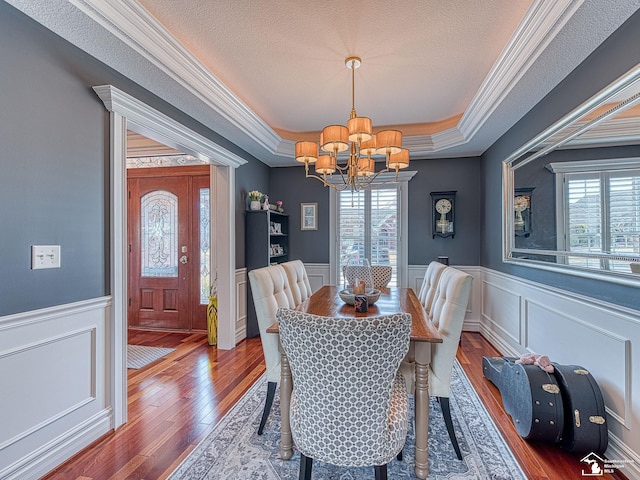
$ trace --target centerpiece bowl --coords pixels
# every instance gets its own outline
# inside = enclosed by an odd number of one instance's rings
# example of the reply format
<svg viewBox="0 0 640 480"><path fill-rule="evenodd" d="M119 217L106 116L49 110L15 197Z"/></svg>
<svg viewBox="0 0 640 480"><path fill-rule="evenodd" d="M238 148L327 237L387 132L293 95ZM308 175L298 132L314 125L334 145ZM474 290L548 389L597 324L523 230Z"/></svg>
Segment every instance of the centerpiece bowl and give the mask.
<svg viewBox="0 0 640 480"><path fill-rule="evenodd" d="M354 305L355 297L356 296L351 289L344 289L339 292L340 298L346 303L350 305ZM373 305L379 298L381 293L380 290L374 289L370 289L363 294L367 296L368 305Z"/></svg>

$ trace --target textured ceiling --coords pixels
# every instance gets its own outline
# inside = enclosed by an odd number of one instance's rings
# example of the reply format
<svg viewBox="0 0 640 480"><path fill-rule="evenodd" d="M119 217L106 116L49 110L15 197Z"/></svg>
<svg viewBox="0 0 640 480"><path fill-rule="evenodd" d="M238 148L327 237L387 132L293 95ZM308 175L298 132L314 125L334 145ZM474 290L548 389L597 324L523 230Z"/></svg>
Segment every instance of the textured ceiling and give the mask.
<svg viewBox="0 0 640 480"><path fill-rule="evenodd" d="M343 61L350 55L361 56L364 65L356 71L356 108L360 116L369 116L376 125L418 124L443 121L463 113L525 15L531 1L500 0L465 2L453 2L414 0L378 1L345 1L337 0L317 2L282 0L259 2L252 0L219 0L215 2L176 2L172 0L141 0L141 4L225 84L272 128L294 132L319 131L324 125L347 122L351 107L351 76Z"/></svg>
<svg viewBox="0 0 640 480"><path fill-rule="evenodd" d="M295 139L317 139L317 132L326 124L345 123L351 110L350 73L344 66L344 57L359 54L364 64L356 73L356 108L359 115L371 117L375 127L400 125L413 159L480 155L550 91L638 8L638 0L475 0L471 3L424 0L304 2L300 0L251 1L247 0L6 0L51 30L271 166L292 165Z"/></svg>

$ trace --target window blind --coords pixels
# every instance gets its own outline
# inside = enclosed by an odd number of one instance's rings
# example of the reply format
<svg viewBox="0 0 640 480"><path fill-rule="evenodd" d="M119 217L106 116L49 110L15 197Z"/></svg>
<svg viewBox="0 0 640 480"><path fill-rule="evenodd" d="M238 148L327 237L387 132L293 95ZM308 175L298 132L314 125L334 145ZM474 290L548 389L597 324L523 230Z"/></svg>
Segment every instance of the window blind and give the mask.
<svg viewBox="0 0 640 480"><path fill-rule="evenodd" d="M338 228L340 255L340 265L339 272L341 285L345 281L342 277L342 268L351 259L358 260L364 258L369 259L371 265L391 265L393 273L389 286L397 286L398 282L397 278L399 235L399 191L397 185L370 190L357 192L343 191L338 194Z"/></svg>

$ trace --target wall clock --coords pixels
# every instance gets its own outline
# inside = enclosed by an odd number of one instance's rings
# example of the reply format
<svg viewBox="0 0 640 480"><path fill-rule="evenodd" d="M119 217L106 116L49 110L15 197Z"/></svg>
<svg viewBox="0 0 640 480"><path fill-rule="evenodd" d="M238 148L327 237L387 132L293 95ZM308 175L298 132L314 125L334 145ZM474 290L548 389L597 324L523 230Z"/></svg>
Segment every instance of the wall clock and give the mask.
<svg viewBox="0 0 640 480"><path fill-rule="evenodd" d="M444 237L454 237L455 233L454 225L455 209L455 199L456 191L445 191L441 192L431 192L432 202L432 239L437 236Z"/></svg>
<svg viewBox="0 0 640 480"><path fill-rule="evenodd" d="M533 188L518 188L514 189L514 230L515 236L520 236L529 237L531 233L531 204L532 192L535 187Z"/></svg>

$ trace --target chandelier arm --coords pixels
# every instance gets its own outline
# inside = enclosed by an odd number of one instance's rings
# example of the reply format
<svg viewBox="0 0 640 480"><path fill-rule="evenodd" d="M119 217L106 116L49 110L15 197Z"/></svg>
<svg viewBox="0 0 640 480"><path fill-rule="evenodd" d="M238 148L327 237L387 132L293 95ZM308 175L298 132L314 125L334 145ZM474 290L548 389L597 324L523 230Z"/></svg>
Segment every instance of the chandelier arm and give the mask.
<svg viewBox="0 0 640 480"><path fill-rule="evenodd" d="M363 185L364 186L370 186L381 173L385 173L391 171L388 167L377 172L366 181ZM390 183L393 181L389 180L387 180L380 183L381 185L383 184ZM396 180L395 180L397 183L397 173L396 176Z"/></svg>
<svg viewBox="0 0 640 480"><path fill-rule="evenodd" d="M317 175L306 172L305 178L309 178L317 180L321 182L324 186L332 188L337 190L341 190L338 185L335 185L331 183L326 181L326 179Z"/></svg>

